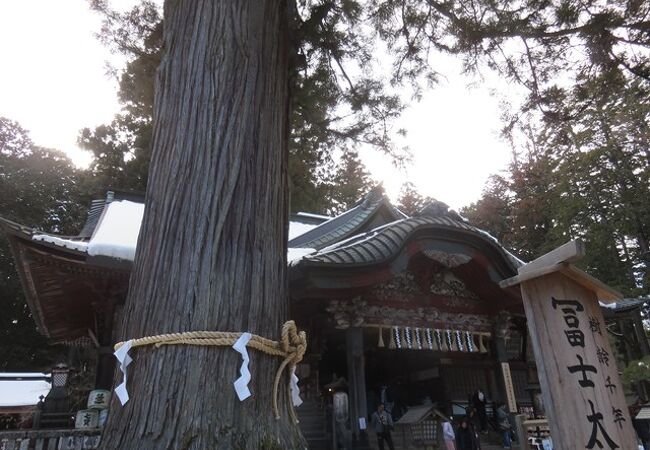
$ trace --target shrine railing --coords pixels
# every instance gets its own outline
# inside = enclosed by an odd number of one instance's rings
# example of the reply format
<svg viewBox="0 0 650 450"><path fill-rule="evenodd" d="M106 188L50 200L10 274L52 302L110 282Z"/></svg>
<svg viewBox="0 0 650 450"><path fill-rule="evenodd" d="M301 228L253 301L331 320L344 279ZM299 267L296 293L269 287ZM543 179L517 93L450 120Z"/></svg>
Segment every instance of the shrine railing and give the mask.
<svg viewBox="0 0 650 450"><path fill-rule="evenodd" d="M518 440L522 443L521 450L546 450L550 444L550 431L549 424L547 419L529 419L524 415L516 415L515 417L516 429Z"/></svg>
<svg viewBox="0 0 650 450"><path fill-rule="evenodd" d="M101 429L61 429L53 430L35 429L33 430L22 430L0 431L0 450L48 450L50 449L65 450L95 449L99 447L101 436Z"/></svg>

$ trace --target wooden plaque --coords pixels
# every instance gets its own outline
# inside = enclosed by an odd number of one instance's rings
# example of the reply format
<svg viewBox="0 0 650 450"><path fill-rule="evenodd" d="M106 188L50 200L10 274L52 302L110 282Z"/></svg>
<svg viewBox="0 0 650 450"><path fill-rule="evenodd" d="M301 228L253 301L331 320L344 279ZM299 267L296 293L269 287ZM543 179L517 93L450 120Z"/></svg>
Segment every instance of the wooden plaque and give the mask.
<svg viewBox="0 0 650 450"><path fill-rule="evenodd" d="M636 434L632 426L615 360L608 341L603 316L595 292L562 272L558 271L522 281L521 288L530 334L555 450L605 449L637 450Z"/></svg>
<svg viewBox="0 0 650 450"><path fill-rule="evenodd" d="M509 412L514 413L518 412L515 392L509 363L507 362L502 362L501 366L504 382Z"/></svg>

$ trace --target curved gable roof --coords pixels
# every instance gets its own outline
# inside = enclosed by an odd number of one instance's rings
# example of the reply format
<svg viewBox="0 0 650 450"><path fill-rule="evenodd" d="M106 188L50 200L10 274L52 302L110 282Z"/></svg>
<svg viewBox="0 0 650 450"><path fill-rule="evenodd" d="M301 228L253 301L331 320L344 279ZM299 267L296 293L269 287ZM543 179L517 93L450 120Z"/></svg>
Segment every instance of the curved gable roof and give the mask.
<svg viewBox="0 0 650 450"><path fill-rule="evenodd" d="M306 248L321 249L367 230L407 217L393 206L380 188L375 188L358 204L353 208L340 215L329 220L309 231L289 241L288 246L294 248Z"/></svg>
<svg viewBox="0 0 650 450"><path fill-rule="evenodd" d="M388 262L397 257L410 240L418 236L436 239L472 244L500 256L503 268L514 274L523 263L502 247L497 240L485 232L462 221L444 215L435 217L427 216L412 217L399 220L323 249L319 252L306 256L298 264L302 266L339 267L357 267L377 265Z"/></svg>

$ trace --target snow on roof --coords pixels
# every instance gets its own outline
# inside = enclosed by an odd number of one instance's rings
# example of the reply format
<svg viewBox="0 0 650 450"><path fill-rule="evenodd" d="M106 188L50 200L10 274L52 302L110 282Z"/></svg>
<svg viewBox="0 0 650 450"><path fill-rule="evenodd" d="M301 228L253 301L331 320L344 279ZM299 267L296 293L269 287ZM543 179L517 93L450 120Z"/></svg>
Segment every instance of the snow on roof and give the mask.
<svg viewBox="0 0 650 450"><path fill-rule="evenodd" d="M105 256L132 261L135 255L136 245L144 211L144 204L123 200L108 203L88 245L88 254L92 256Z"/></svg>
<svg viewBox="0 0 650 450"><path fill-rule="evenodd" d="M615 310L617 306L617 302L605 303L601 301L599 301L599 303L600 307L610 309Z"/></svg>
<svg viewBox="0 0 650 450"><path fill-rule="evenodd" d="M64 238L43 234L32 235L32 240L46 242L59 246L87 253L92 256L104 256L133 261L134 259L137 242L144 211L144 204L125 200L117 200L107 204L101 217L89 242ZM308 224L291 220L289 224L289 240L301 235L318 226L318 224ZM289 250L288 255L289 262L294 260L314 251L307 252L303 249L296 249L295 253ZM298 213L305 216L316 216L305 213ZM322 218L326 216L317 216Z"/></svg>
<svg viewBox="0 0 650 450"><path fill-rule="evenodd" d="M42 373L0 373L0 407L29 406L38 404L40 395L45 396L49 393L51 387L50 382L41 379L49 375Z"/></svg>
<svg viewBox="0 0 650 450"><path fill-rule="evenodd" d="M329 216L318 214L309 213L303 212L297 212L296 215L305 217L310 218L326 220L328 220L332 218Z"/></svg>
<svg viewBox="0 0 650 450"><path fill-rule="evenodd" d="M287 264L290 265L299 261L305 256L314 253L316 250L312 248L288 248L287 257Z"/></svg>
<svg viewBox="0 0 650 450"><path fill-rule="evenodd" d="M305 233L318 226L318 224L307 224L299 222L289 221L289 234L288 239L291 240Z"/></svg>
<svg viewBox="0 0 650 450"><path fill-rule="evenodd" d="M67 248L83 252L86 252L88 247L88 242L84 241L68 239L58 237L44 234L32 235L32 240L36 241L40 241L53 244L58 246Z"/></svg>

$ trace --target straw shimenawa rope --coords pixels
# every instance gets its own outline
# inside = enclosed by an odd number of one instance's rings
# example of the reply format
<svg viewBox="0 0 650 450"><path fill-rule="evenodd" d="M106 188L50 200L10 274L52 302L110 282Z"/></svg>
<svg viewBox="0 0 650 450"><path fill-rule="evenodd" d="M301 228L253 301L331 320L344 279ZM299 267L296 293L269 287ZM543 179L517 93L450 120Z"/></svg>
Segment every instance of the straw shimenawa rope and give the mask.
<svg viewBox="0 0 650 450"><path fill-rule="evenodd" d="M282 326L281 341L275 341L253 334L246 346L253 348L269 355L282 357L283 361L276 372L273 388L273 408L276 419L280 418L277 402L278 388L282 373L288 364L290 368L290 376L296 366L302 359L306 351L307 343L306 333L302 331L298 332L295 321L288 321ZM197 331L191 332L174 333L150 336L132 340L132 347L138 347L152 345L159 347L163 345L187 345L210 346L232 346L243 333L239 332ZM298 422L291 399L291 393L289 388L289 410L292 420ZM119 342L114 347L116 351L126 342Z"/></svg>

